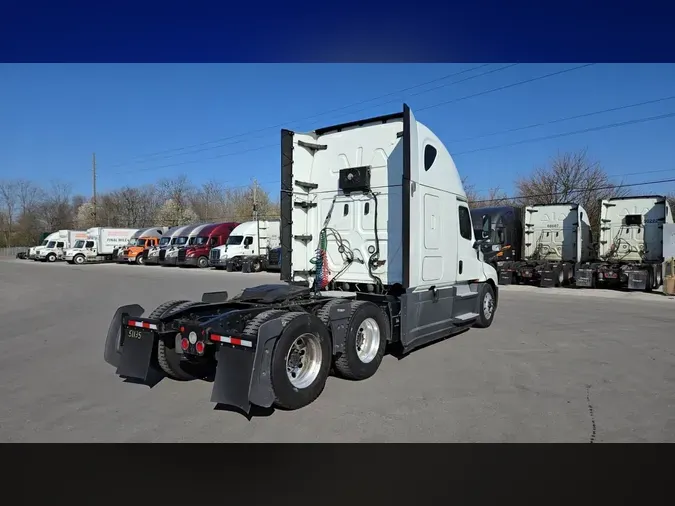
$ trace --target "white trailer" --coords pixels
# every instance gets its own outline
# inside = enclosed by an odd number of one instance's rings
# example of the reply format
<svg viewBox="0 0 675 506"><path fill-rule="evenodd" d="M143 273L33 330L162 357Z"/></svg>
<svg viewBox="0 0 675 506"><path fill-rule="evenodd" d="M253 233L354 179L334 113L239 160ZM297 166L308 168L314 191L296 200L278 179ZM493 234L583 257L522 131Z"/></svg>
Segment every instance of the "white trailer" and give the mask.
<svg viewBox="0 0 675 506"><path fill-rule="evenodd" d="M593 238L588 214L582 206L574 203L525 206L523 221L522 260L514 263L515 277L517 281L544 287L563 286L574 282L578 265L594 258Z"/></svg>
<svg viewBox="0 0 675 506"><path fill-rule="evenodd" d="M231 233L225 245L219 246L211 249L209 260L209 265L217 269L240 270L247 262L251 271L258 272L266 267L267 260L269 251L280 246L280 220L260 220L241 223Z"/></svg>
<svg viewBox="0 0 675 506"><path fill-rule="evenodd" d="M603 287L650 291L662 285L664 253L664 224L673 223L672 211L665 196L657 195L614 198L601 201L599 252L599 260L595 262L588 262L581 266L576 285L584 287Z"/></svg>
<svg viewBox="0 0 675 506"><path fill-rule="evenodd" d="M57 232L58 237L48 242L47 245L38 252L37 257L40 261L53 263L57 260L63 260L65 255L65 251L75 244L76 240L87 240L87 231L69 230L60 230Z"/></svg>
<svg viewBox="0 0 675 506"><path fill-rule="evenodd" d="M87 235L86 239L78 239L73 246L65 251L64 259L70 264L99 263L113 261L113 253L120 248L125 246L137 231L139 229L127 229L94 227L87 230Z"/></svg>

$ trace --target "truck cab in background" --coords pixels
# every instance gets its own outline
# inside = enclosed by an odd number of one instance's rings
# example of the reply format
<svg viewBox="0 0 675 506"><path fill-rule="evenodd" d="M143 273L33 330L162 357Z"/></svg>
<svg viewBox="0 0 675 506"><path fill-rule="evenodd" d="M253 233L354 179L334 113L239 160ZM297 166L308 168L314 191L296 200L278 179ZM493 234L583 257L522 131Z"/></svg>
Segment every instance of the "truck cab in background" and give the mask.
<svg viewBox="0 0 675 506"><path fill-rule="evenodd" d="M226 244L233 230L235 230L239 224L235 222L226 222L209 225L200 229L199 234L190 239L185 247L179 250L177 256L177 265L184 267L190 266L194 267L205 268L209 266L209 256L211 249Z"/></svg>
<svg viewBox="0 0 675 506"><path fill-rule="evenodd" d="M144 260L144 265L158 265L159 263L160 251L165 250L170 247L172 239L180 234L185 229L189 226L176 226L168 229L166 233L164 233L160 239L158 244L151 247L143 252Z"/></svg>
<svg viewBox="0 0 675 506"><path fill-rule="evenodd" d="M218 269L226 268L231 271L236 270L241 270L244 262L248 261L253 272L258 272L266 267L269 250L280 246L280 220L261 220L240 223L233 231L226 243L211 250L211 255L209 259L209 265Z"/></svg>
<svg viewBox="0 0 675 506"><path fill-rule="evenodd" d="M471 216L478 248L482 252L484 261L490 263L496 269L500 276L500 284L510 284L511 273L507 270L502 282L502 267L509 267L510 263L521 259L522 251L523 223L522 224L523 208L510 206L498 206L494 207L476 208L471 210Z"/></svg>
<svg viewBox="0 0 675 506"><path fill-rule="evenodd" d="M43 249L48 245L50 241L54 241L58 240L59 236L58 232L47 234L43 234L44 236L43 240L41 241L39 245L30 248L28 254L28 259L33 259L31 260L37 261L39 252Z"/></svg>
<svg viewBox="0 0 675 506"><path fill-rule="evenodd" d="M576 284L580 287L589 287L626 288L630 290L641 290L649 292L659 287L663 281L664 255L664 225L673 223L672 211L666 197L661 195L647 195L606 199L601 201L600 226L600 234L597 260L585 262L580 268Z"/></svg>
<svg viewBox="0 0 675 506"><path fill-rule="evenodd" d="M159 264L165 266L178 266L178 257L180 250L185 248L190 244L195 242L197 237L205 227L213 225L209 223L202 223L200 224L192 225L185 228L180 235L173 237L168 248L160 252Z"/></svg>
<svg viewBox="0 0 675 506"><path fill-rule="evenodd" d="M131 239L126 247L122 250L120 255L115 259L119 263L125 263L142 265L144 263L143 252L147 249L158 244L160 239L168 229L168 227L151 227L143 230L139 236Z"/></svg>

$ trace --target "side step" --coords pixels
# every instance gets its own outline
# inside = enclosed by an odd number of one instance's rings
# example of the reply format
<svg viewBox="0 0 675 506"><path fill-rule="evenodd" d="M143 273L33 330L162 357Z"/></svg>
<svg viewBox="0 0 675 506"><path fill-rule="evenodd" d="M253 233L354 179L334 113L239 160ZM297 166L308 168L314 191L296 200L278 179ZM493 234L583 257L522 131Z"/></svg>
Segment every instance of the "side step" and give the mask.
<svg viewBox="0 0 675 506"><path fill-rule="evenodd" d="M452 319L453 324L463 324L471 322L471 321L476 319L480 316L479 315L478 313L470 312L471 313L467 313L460 315L459 315Z"/></svg>

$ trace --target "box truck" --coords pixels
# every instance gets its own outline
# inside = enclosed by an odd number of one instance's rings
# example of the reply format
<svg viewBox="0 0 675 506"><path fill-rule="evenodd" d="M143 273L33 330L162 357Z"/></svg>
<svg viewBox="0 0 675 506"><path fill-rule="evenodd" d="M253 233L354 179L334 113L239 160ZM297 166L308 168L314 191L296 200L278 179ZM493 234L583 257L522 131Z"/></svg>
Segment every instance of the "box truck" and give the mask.
<svg viewBox="0 0 675 506"><path fill-rule="evenodd" d="M147 249L158 244L160 239L168 229L168 227L153 227L142 230L138 236L131 239L127 245L120 252L116 260L119 263L125 263L142 265L144 260L143 256L143 252Z"/></svg>
<svg viewBox="0 0 675 506"><path fill-rule="evenodd" d="M67 230L59 230L57 233L57 237L51 240L38 252L37 257L40 261L53 263L57 260L64 260L65 251L73 245L79 240L86 240L87 236L87 231Z"/></svg>
<svg viewBox="0 0 675 506"><path fill-rule="evenodd" d="M209 266L209 256L211 249L225 244L228 240L232 231L238 227L239 223L233 222L225 222L223 223L211 224L200 229L198 234L194 236L190 239L185 247L179 249L177 253L177 265L182 267L195 266L201 268L205 268Z"/></svg>
<svg viewBox="0 0 675 506"><path fill-rule="evenodd" d="M70 264L99 263L112 261L114 252L127 244L138 229L130 229L110 228L94 227L86 231L87 236L86 239L78 239L73 246L65 251L64 259Z"/></svg>
<svg viewBox="0 0 675 506"><path fill-rule="evenodd" d="M310 404L321 394L331 370L346 378L362 381L376 374L388 345L403 353L473 327L490 327L498 306L497 272L477 252L466 194L452 158L438 137L427 127L417 121L406 105L400 113L324 128L305 134L281 130L281 283L248 288L232 299L226 292L203 293L200 301L189 301L176 294L176 299L163 303L144 317L144 307L133 303L116 309L105 340L104 359L122 377L152 385L166 376L181 380L207 378L213 381L211 401L249 412L252 405L296 409Z"/></svg>
<svg viewBox="0 0 675 506"><path fill-rule="evenodd" d="M576 270L581 263L591 261L595 256L591 227L587 213L583 207L575 203L561 203L529 206L525 207L523 214L523 230L521 259L501 266L500 279L501 284L519 283L532 284L543 287L564 286L574 283L576 278Z"/></svg>
<svg viewBox="0 0 675 506"><path fill-rule="evenodd" d="M598 262L586 262L580 267L576 285L582 287L602 287L649 291L657 288L662 284L663 278L664 246L664 224L673 223L672 211L666 198L659 195L614 198L601 200L600 233L598 248Z"/></svg>
<svg viewBox="0 0 675 506"><path fill-rule="evenodd" d="M211 250L211 254L208 264L217 269L241 270L244 261L248 261L253 272L258 272L266 268L268 251L280 245L280 220L262 220L245 222L236 227L225 244Z"/></svg>
<svg viewBox="0 0 675 506"><path fill-rule="evenodd" d="M54 232L46 235L43 239L39 245L31 247L28 254L28 258L37 261L38 259L38 253L48 245L50 241L57 241L59 237L59 232Z"/></svg>

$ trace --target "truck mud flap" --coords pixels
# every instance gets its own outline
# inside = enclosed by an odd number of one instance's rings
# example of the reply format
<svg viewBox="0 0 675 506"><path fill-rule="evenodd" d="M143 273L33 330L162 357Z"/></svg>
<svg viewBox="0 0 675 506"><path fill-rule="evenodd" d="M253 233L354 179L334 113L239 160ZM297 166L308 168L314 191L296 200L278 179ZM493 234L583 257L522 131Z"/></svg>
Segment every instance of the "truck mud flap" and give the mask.
<svg viewBox="0 0 675 506"><path fill-rule="evenodd" d="M123 316L127 315L133 317L139 317L144 313L144 308L136 304L119 307L112 318L108 331L105 343L104 354L104 360L109 364L117 368L120 364L122 352L121 351L121 331Z"/></svg>
<svg viewBox="0 0 675 506"><path fill-rule="evenodd" d="M271 362L275 344L283 329L280 319L265 322L258 331L258 338L254 349L225 344L221 345L217 353L217 362L216 374L212 390L211 402L236 407L249 414L252 405L268 408L274 404L275 398L271 381Z"/></svg>
<svg viewBox="0 0 675 506"><path fill-rule="evenodd" d="M499 277L498 281L500 285L510 285L513 283L514 273L511 271L505 271L503 270L499 272Z"/></svg>
<svg viewBox="0 0 675 506"><path fill-rule="evenodd" d="M575 276L575 286L580 287L594 288L595 283L594 282L594 278L593 269L578 269Z"/></svg>
<svg viewBox="0 0 675 506"><path fill-rule="evenodd" d="M557 282L558 274L558 269L556 268L554 269L545 269L541 271L540 287L547 288L555 287Z"/></svg>
<svg viewBox="0 0 675 506"><path fill-rule="evenodd" d="M628 276L627 287L630 290L646 290L649 280L649 276L647 271L631 271L627 272Z"/></svg>

